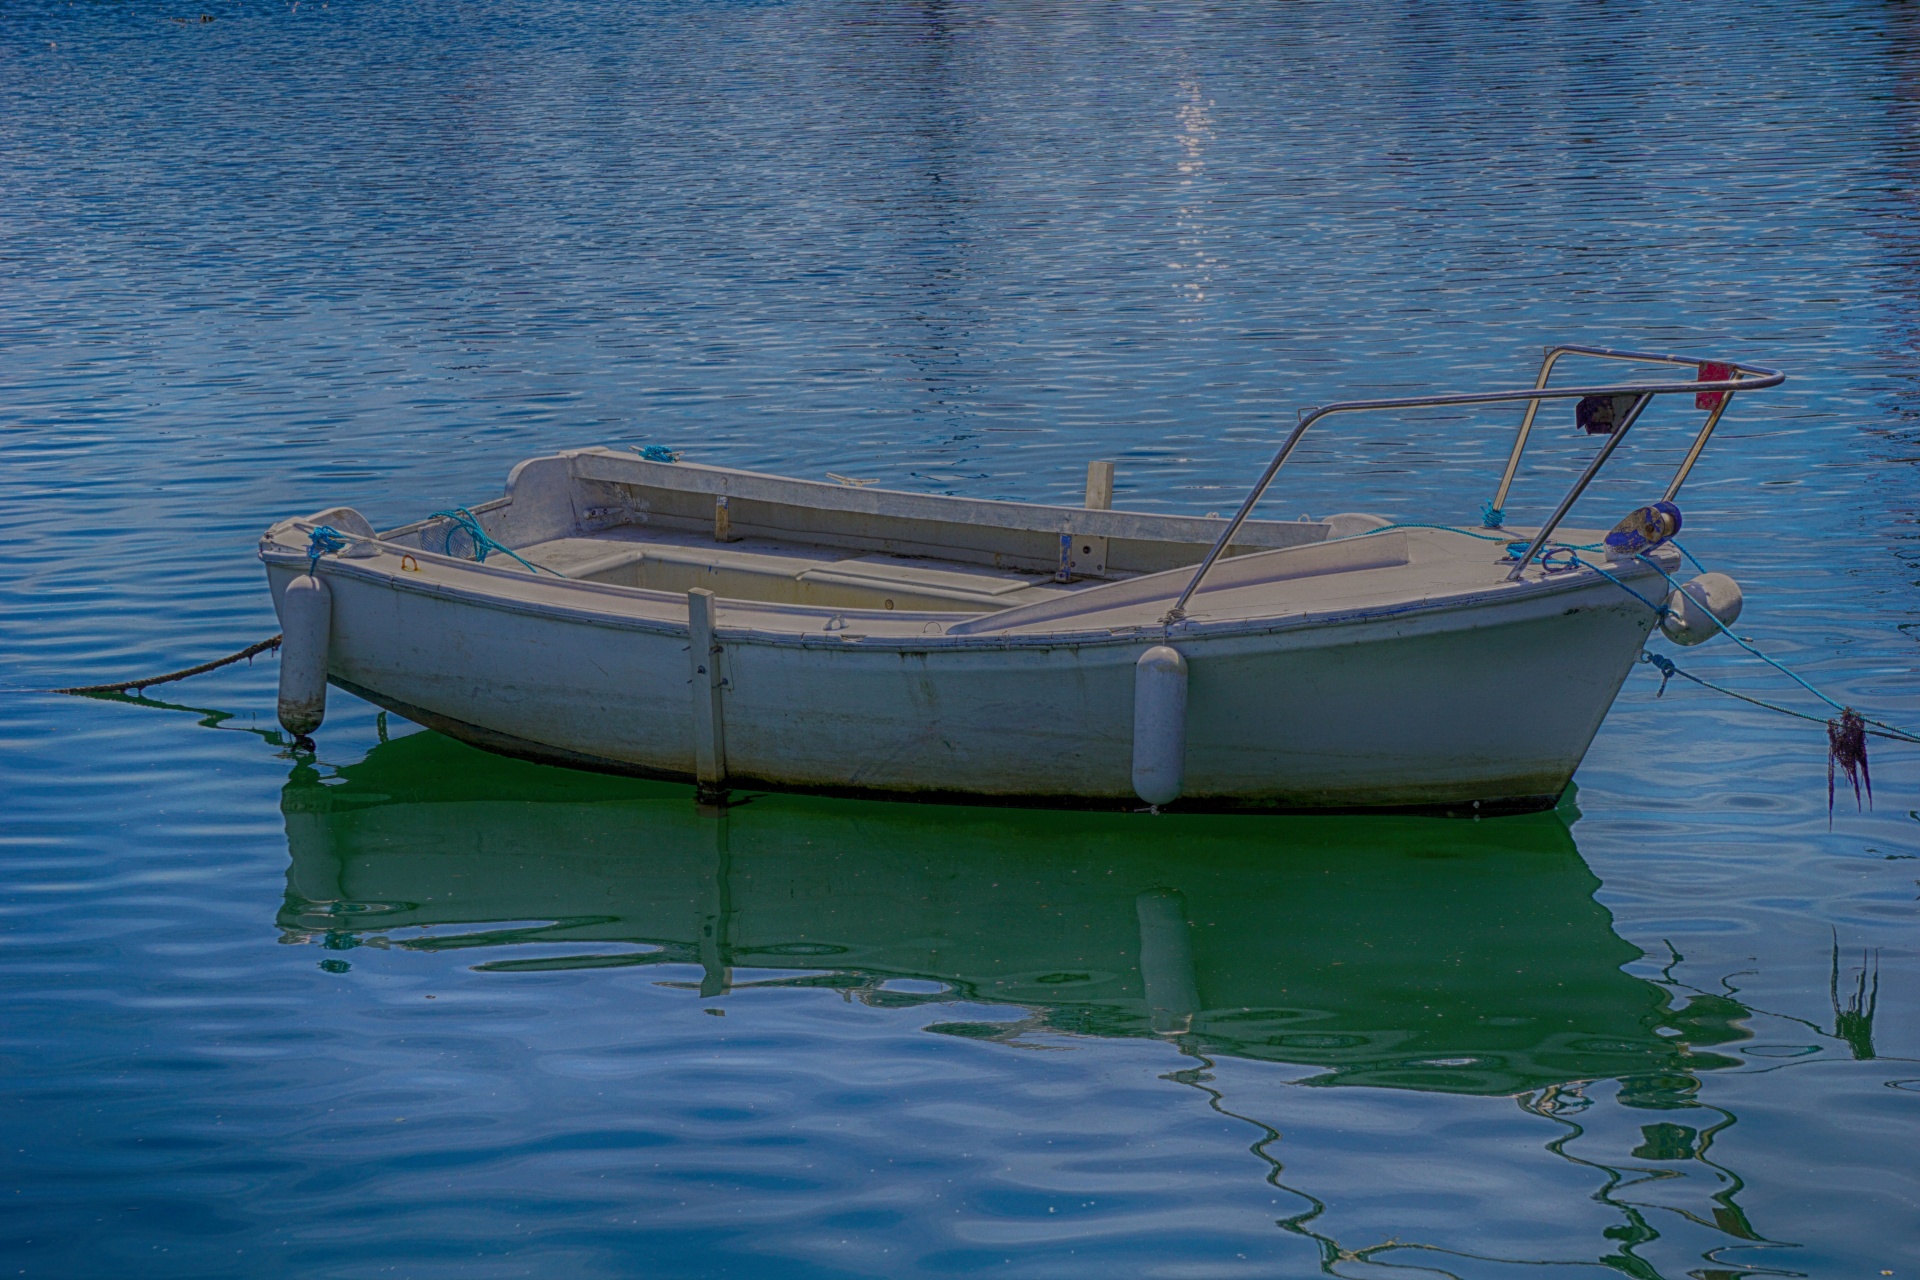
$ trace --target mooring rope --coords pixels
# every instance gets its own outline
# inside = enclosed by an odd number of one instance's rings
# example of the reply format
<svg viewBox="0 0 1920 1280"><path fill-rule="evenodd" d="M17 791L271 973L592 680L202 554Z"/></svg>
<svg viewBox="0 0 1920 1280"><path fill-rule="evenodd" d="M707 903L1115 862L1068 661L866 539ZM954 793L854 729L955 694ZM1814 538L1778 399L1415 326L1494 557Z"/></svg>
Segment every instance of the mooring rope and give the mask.
<svg viewBox="0 0 1920 1280"><path fill-rule="evenodd" d="M1762 651L1753 643L1737 634L1709 610L1703 610L1716 628L1748 653L1785 675L1815 697L1845 717L1857 717L1871 735L1920 745L1920 735L1891 724L1865 717L1827 695L1791 669ZM1643 650L1639 661L1653 666L1662 673L1661 694L1671 677L1678 675L1702 686L1763 708L1816 723L1833 724L1830 719L1791 710L1711 683L1681 669L1664 656ZM1631 595L1662 619L1672 612L1665 604L1657 604L1606 570L1575 555L1572 563L1593 570ZM1634 557L1653 569L1676 591L1683 589L1682 585L1655 561L1643 554ZM1699 570L1706 571L1700 561L1675 540L1672 545Z"/></svg>
<svg viewBox="0 0 1920 1280"><path fill-rule="evenodd" d="M1678 675L1701 686L1756 706L1829 727L1830 744L1836 733L1845 734L1849 721L1857 732L1890 740L1920 744L1920 734L1862 715L1824 693L1795 672L1735 632L1710 611L1705 611L1717 629L1742 649L1783 674L1838 713L1838 720L1797 711L1720 686L1683 670L1666 657L1643 649L1639 661L1661 671L1661 686L1655 697L1662 696L1671 677ZM1598 564L1579 556L1580 551L1598 551L1603 544L1559 544L1543 549L1538 561L1549 574L1585 567L1592 570L1646 606L1662 621L1673 612L1664 602L1656 602ZM1483 541L1508 542L1510 558L1518 559L1528 544L1510 541L1506 534L1478 532L1453 526L1412 522L1396 522L1352 536L1363 537L1396 529L1430 529L1449 532ZM1654 570L1677 592L1683 585L1650 557L1639 553L1635 558ZM1669 542L1699 573L1709 572L1702 562L1674 538ZM1483 505L1484 528L1499 529L1504 513L1491 508L1491 503ZM1564 563L1551 563L1551 557L1564 557Z"/></svg>
<svg viewBox="0 0 1920 1280"><path fill-rule="evenodd" d="M1703 687L1736 699L1782 714L1819 724L1829 723L1828 718L1798 711L1756 698L1708 681L1679 667L1666 656L1644 650L1638 659L1641 663L1651 665L1662 673L1662 686L1656 697L1662 696L1667 681L1674 676L1679 676ZM1920 744L1920 737L1901 730L1883 726L1866 730L1869 735L1897 741ZM1876 720L1865 723L1877 725Z"/></svg>
<svg viewBox="0 0 1920 1280"><path fill-rule="evenodd" d="M178 671L158 676L105 684L57 689L52 692L74 695L86 695L124 693L130 690L144 691L147 687L168 683L211 671L244 660L249 660L261 653L276 650L281 646L283 637L278 634L256 643L225 657Z"/></svg>
<svg viewBox="0 0 1920 1280"><path fill-rule="evenodd" d="M1752 655L1769 664L1799 684L1810 693L1836 710L1847 710L1842 704L1832 699L1791 670L1761 651L1751 643L1734 633L1710 611L1705 611L1718 630ZM1653 567L1675 590L1681 590L1681 584L1656 563L1644 556L1638 556L1641 560ZM1676 547L1699 568L1700 563L1676 543ZM1892 728L1883 724L1881 728ZM1895 730L1904 734L1905 730Z"/></svg>

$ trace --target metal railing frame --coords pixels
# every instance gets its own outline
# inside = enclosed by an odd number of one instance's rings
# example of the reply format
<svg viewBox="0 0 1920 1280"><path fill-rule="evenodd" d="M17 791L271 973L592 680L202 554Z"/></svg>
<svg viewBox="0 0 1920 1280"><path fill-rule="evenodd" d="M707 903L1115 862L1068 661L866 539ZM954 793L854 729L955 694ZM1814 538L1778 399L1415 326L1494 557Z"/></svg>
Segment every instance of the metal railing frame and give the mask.
<svg viewBox="0 0 1920 1280"><path fill-rule="evenodd" d="M1625 418L1616 427L1516 563L1507 580L1516 581L1595 478L1655 396L1722 392L1664 495L1670 502L1678 493L1715 430L1734 392L1768 389L1786 381L1784 371L1723 360L1568 344L1547 347L1540 372L1532 389L1338 402L1301 411L1296 425L1201 564L1165 618L1170 625L1184 617L1187 604L1263 496L1307 430L1321 419L1337 414L1392 409L1457 406L1527 401L1527 407L1491 508L1502 509L1515 477L1541 401L1551 399L1574 399L1601 395L1638 397ZM1631 383L1551 389L1547 384L1560 357L1571 354L1631 362L1697 367L1719 363L1733 370L1730 378L1718 381Z"/></svg>

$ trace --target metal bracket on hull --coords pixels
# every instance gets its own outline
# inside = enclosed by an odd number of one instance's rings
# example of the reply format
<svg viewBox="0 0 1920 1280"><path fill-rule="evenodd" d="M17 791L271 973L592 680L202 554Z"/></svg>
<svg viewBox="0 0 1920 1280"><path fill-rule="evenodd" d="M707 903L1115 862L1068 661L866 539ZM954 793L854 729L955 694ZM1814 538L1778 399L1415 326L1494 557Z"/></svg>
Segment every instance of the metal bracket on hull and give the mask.
<svg viewBox="0 0 1920 1280"><path fill-rule="evenodd" d="M1060 537L1059 565L1055 574L1055 581L1066 583L1083 578L1103 578L1107 576L1106 567L1109 544L1108 537L1076 533L1062 533Z"/></svg>

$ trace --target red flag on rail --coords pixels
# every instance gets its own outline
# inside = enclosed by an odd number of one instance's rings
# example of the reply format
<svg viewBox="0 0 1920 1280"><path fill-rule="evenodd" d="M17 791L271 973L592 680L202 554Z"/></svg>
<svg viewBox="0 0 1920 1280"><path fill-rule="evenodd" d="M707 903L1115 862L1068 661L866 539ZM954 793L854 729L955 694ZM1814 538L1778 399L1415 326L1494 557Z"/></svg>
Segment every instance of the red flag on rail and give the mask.
<svg viewBox="0 0 1920 1280"><path fill-rule="evenodd" d="M1733 380L1734 375L1734 366L1725 363L1705 362L1699 365L1697 381L1704 382L1721 382ZM1728 392L1696 392L1695 404L1697 409L1710 410L1719 407Z"/></svg>

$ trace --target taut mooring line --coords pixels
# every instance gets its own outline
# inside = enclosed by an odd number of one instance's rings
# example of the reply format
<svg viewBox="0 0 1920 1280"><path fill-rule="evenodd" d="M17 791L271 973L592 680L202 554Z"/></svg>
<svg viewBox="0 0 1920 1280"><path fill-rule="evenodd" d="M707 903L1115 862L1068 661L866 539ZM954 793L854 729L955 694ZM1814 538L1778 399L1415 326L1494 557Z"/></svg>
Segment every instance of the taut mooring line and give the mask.
<svg viewBox="0 0 1920 1280"><path fill-rule="evenodd" d="M244 660L248 660L261 653L279 649L283 637L277 634L270 638L256 643L225 657L178 671L158 676L113 683L58 689L53 691L64 694L81 695L124 693L130 690L144 691L146 687L167 683L204 673Z"/></svg>

